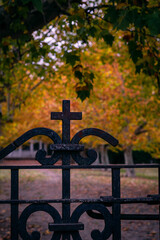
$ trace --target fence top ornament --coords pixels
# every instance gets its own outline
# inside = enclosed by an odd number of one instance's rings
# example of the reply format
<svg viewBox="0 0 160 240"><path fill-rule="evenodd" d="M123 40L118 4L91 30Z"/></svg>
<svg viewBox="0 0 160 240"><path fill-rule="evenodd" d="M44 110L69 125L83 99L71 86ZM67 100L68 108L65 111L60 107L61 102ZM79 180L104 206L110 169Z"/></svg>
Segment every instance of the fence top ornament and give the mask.
<svg viewBox="0 0 160 240"><path fill-rule="evenodd" d="M70 142L70 121L73 120L81 120L82 118L82 112L70 112L70 101L68 100L63 100L62 104L62 108L63 112L51 112L51 119L54 120L62 120L62 141L63 143L67 143Z"/></svg>
<svg viewBox="0 0 160 240"><path fill-rule="evenodd" d="M28 131L18 138L12 143L0 151L0 159L2 159L21 145L31 138L38 135L43 135L47 136L55 143L51 145L52 154L51 157L46 157L46 151L43 149L37 151L35 158L37 160L43 165L52 165L56 163L60 159L62 159L62 165L70 165L70 154L75 161L80 165L89 165L93 163L97 158L97 154L95 150L91 149L86 152L86 157L82 157L79 152L84 150L84 146L79 144L80 140L86 136L93 135L101 138L113 146L115 146L118 144L118 140L116 139L108 133L102 130L95 128L87 128L80 131L75 134L71 141L70 138L70 120L82 120L82 112L70 112L70 100L63 100L62 105L62 112L51 112L51 120L62 120L62 140L56 132L50 129L46 128L35 128Z"/></svg>

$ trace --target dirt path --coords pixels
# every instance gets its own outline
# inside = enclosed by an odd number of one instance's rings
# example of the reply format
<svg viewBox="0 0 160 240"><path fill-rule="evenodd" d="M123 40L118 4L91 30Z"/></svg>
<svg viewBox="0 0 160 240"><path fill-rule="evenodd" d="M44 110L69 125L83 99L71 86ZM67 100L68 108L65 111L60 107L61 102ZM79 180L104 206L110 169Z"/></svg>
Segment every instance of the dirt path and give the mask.
<svg viewBox="0 0 160 240"><path fill-rule="evenodd" d="M61 198L61 170L47 170L43 169L41 170L20 170L20 178L19 195L20 199L48 199ZM99 171L79 170L71 170L71 198L84 198L93 197L97 198L104 195L111 195L111 180L109 171ZM159 240L158 234L159 226L157 221L122 221L122 240ZM130 197L147 196L147 194L156 194L158 188L156 180L142 179L137 178L131 179L122 177L121 181L122 187L122 197ZM53 221L47 213L41 212L36 212L29 217L27 224L28 231L31 232L36 230L41 232L41 240L50 240L52 235L48 230L48 223ZM0 240L5 240L10 239L10 207L7 205L0 205ZM90 234L93 229L103 230L104 225L103 220L93 220L85 213L79 220L85 224L85 230L80 232L83 240L88 240L92 239ZM122 206L122 213L141 213L145 214L150 213L154 214L158 213L158 206L151 206L142 204L137 206L137 205L132 204L128 205ZM9 170L0 171L0 199L9 199L10 195L10 177ZM61 208L60 204L50 204L53 206L61 213ZM22 204L19 208L19 215L27 205ZM35 162L24 161L26 165L35 164ZM72 210L76 208L77 203L72 205ZM9 165L15 163L7 161ZM108 208L110 212L112 208ZM108 240L112 240L111 236ZM6 162L2 163L6 165ZM23 162L19 162L20 165Z"/></svg>

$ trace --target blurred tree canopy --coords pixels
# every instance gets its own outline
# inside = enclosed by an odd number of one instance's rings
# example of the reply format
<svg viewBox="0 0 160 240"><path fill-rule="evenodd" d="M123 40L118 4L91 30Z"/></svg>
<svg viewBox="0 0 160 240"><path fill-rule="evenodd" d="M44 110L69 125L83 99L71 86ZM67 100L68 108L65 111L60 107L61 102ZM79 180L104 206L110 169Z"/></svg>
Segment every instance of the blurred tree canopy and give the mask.
<svg viewBox="0 0 160 240"><path fill-rule="evenodd" d="M113 45L118 33L119 42L123 42L127 45L127 50L135 66L136 73L142 72L156 79L157 90L160 94L160 0L94 0L83 1L79 0L1 0L0 3L0 89L1 97L0 102L4 101L4 92L9 92L11 87L17 79L12 79L17 69L21 68L23 72L27 72L34 76L36 73L39 77L39 81L32 85L31 92L41 83L48 80L43 77L49 72L53 75L63 63L68 64L72 66L77 81L77 85L75 89L77 96L82 100L90 96L90 92L93 87L94 71L87 74L88 81L85 81L86 77L84 77L81 70L83 67L80 57L80 52L87 48L91 44L92 40L97 41L101 39L106 43L106 48ZM154 85L156 80L153 80Z"/></svg>
<svg viewBox="0 0 160 240"><path fill-rule="evenodd" d="M153 84L153 79L143 73L136 74L134 64L126 52L127 45L119 43L118 37L113 46L106 49L105 43L101 40L96 44L93 41L91 46L85 51L81 52L80 58L83 69L77 66L75 71L79 70L84 77L84 81L88 82L88 76L91 71L95 73L94 80L94 86L91 96L83 102L76 98L76 94L73 88L79 89L79 83L77 83L72 66L63 64L52 78L47 76L44 77L50 81L45 81L39 85L40 77L36 78L36 73L34 77L28 73L27 77L22 78L23 73L20 67L17 70L17 83L10 89L10 112L13 113L13 122L9 122L3 125L2 132L2 136L0 136L0 146L4 146L15 140L15 136L19 136L31 128L42 127L52 128L61 135L61 121L54 122L50 120L50 112L54 111L61 112L61 101L64 99L71 99L71 107L72 111L83 111L83 121L73 121L71 125L71 137L80 129L92 127L103 129L111 134L119 140L118 149L126 152L134 150L142 150L150 153L156 158L160 156L160 150L159 148L160 140L159 136L160 132L160 102L156 88ZM105 143L98 138L83 139L88 145L93 147ZM2 104L3 116L7 115L6 103ZM22 109L15 108L15 105L18 105L21 100ZM37 82L37 87L32 94L34 86ZM116 53L120 46L119 54ZM49 76L52 74L48 73Z"/></svg>

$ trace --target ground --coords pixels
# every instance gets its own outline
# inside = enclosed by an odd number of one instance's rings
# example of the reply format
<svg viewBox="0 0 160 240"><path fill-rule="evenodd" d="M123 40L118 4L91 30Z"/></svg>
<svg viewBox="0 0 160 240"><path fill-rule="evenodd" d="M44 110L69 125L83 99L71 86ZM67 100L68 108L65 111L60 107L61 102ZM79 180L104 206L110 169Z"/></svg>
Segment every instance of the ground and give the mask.
<svg viewBox="0 0 160 240"><path fill-rule="evenodd" d="M41 169L43 170L20 170L20 178L19 195L20 199L48 199L61 198L61 170ZM98 170L71 170L71 198L97 198L100 196L111 195L111 175L110 171ZM121 189L122 197L145 197L149 194L157 194L158 188L157 173L155 169L152 169L152 173L148 172L149 176L144 175L141 171L137 172L138 177L132 178L123 177L124 173L122 171L121 184ZM122 240L159 240L159 226L158 221L122 221ZM27 223L27 227L29 232L37 230L41 232L41 240L47 240L51 239L51 233L48 229L48 223L53 221L47 213L37 212L31 215ZM0 240L5 240L10 239L10 208L6 203L4 206L0 205ZM93 229L103 230L103 220L93 220L85 214L79 220L85 224L85 230L80 232L83 240L88 240L92 239L90 234ZM129 213L158 214L158 206L154 206L145 204L131 204L129 205L122 206L122 213ZM0 170L0 199L10 199L10 174L9 170ZM18 162L28 165L35 164L35 161L25 161L27 160ZM0 164L18 164L15 162L9 160L7 161L2 161ZM19 214L27 205L22 204L19 208ZM53 204L58 210L61 214L61 207L57 204ZM73 203L72 210L77 206ZM110 212L112 208L108 208ZM108 240L112 240L111 236Z"/></svg>

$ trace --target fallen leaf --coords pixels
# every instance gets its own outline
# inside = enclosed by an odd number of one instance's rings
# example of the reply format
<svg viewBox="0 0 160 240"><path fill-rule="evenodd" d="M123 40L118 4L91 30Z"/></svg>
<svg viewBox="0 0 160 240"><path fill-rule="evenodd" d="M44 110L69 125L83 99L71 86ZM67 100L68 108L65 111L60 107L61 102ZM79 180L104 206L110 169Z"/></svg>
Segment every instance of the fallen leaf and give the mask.
<svg viewBox="0 0 160 240"><path fill-rule="evenodd" d="M49 235L51 233L48 229L42 234L45 235Z"/></svg>

